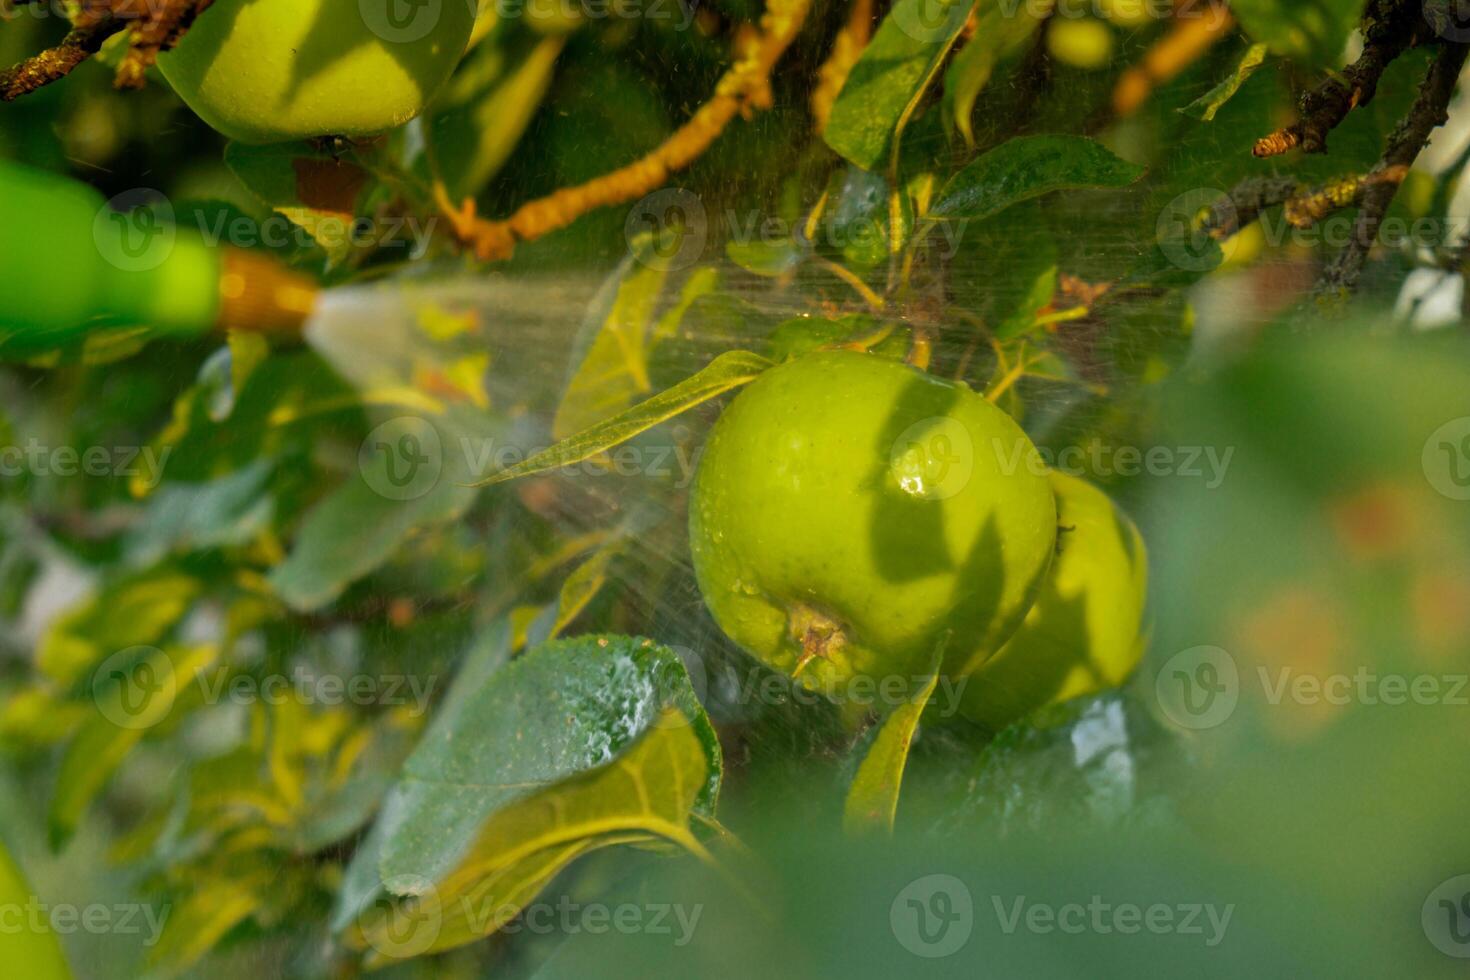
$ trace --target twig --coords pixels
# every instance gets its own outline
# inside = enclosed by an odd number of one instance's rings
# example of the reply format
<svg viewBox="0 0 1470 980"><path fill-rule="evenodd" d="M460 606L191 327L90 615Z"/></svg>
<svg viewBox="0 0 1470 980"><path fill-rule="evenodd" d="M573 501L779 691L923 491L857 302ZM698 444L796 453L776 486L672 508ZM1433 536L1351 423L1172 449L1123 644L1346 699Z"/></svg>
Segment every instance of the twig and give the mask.
<svg viewBox="0 0 1470 980"><path fill-rule="evenodd" d="M482 261L503 260L511 255L517 242L530 241L562 228L595 209L637 199L660 187L672 173L684 169L701 156L735 116L771 107L770 73L800 31L811 0L771 0L761 20L761 31L744 55L720 78L714 94L689 121L656 149L633 163L578 186L560 189L545 197L522 205L508 218L492 222L476 217L473 198L456 207L448 200L442 184L435 183L436 200L462 242L471 247Z"/></svg>
<svg viewBox="0 0 1470 980"><path fill-rule="evenodd" d="M165 0L160 8L155 0L153 8L147 17L141 20L133 29L128 53L118 68L116 83L117 88L139 88L144 84L146 71L156 62L159 53L175 46L193 23L196 18L213 4L214 0Z"/></svg>
<svg viewBox="0 0 1470 980"><path fill-rule="evenodd" d="M125 28L126 24L109 16L72 29L57 46L46 50L12 67L0 70L0 102L10 102L67 76L81 63L100 50L107 39Z"/></svg>
<svg viewBox="0 0 1470 980"><path fill-rule="evenodd" d="M1288 223L1296 228L1305 228L1322 221L1337 211L1360 205L1369 189L1375 186L1386 183L1397 186L1406 178L1409 168L1405 166L1393 166L1364 175L1341 178L1317 187L1298 192L1285 202L1285 216Z"/></svg>
<svg viewBox="0 0 1470 980"><path fill-rule="evenodd" d="M1365 18L1365 42L1361 56L1338 77L1333 77L1303 94L1300 101L1301 117L1297 122L1257 141L1252 152L1258 158L1278 156L1298 147L1308 153L1326 153L1328 134L1340 124L1352 109L1368 104L1375 96L1379 82L1386 68L1407 49L1417 43L1423 26L1418 3L1399 3L1394 0L1374 0Z"/></svg>
<svg viewBox="0 0 1470 980"><path fill-rule="evenodd" d="M811 96L810 105L817 133L822 132L827 125L833 106L851 71L869 42L872 30L873 0L854 0L847 22L834 39L830 54L819 70L818 83Z"/></svg>
<svg viewBox="0 0 1470 980"><path fill-rule="evenodd" d="M1213 205L1204 220L1202 230L1218 241L1227 239L1243 228L1255 222L1264 211L1287 202L1300 192L1300 182L1290 177L1248 178L1237 184L1225 198Z"/></svg>
<svg viewBox="0 0 1470 980"><path fill-rule="evenodd" d="M864 301L874 313L881 313L885 308L885 301L855 273L843 265L819 255L815 257L821 268L843 281L862 297Z"/></svg>
<svg viewBox="0 0 1470 980"><path fill-rule="evenodd" d="M1414 105L1389 138L1386 151L1379 163L1365 180L1370 181L1363 191L1361 204L1351 239L1326 270L1317 289L1319 297L1340 298L1356 289L1368 255L1377 239L1380 227L1403 179L1435 130L1447 121L1449 105L1461 71L1470 53L1470 44L1445 42L1425 78Z"/></svg>
<svg viewBox="0 0 1470 980"><path fill-rule="evenodd" d="M159 53L176 45L198 15L210 7L214 0L80 0L73 15L73 27L60 44L0 72L0 101L9 102L68 76L76 67L96 54L112 35L127 31L129 49L117 71L115 84L120 88L138 88L144 83L146 71L155 63Z"/></svg>

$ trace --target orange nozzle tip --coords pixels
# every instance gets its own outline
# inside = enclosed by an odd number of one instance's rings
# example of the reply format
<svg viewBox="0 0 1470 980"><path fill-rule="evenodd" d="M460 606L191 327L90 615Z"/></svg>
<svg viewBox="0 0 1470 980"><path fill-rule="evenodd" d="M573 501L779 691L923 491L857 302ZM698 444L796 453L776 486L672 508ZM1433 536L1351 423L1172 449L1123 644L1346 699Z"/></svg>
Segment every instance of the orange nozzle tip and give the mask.
<svg viewBox="0 0 1470 980"><path fill-rule="evenodd" d="M236 248L224 249L220 276L218 328L225 331L237 329L256 333L298 335L315 308L320 289L313 279L288 267L269 255Z"/></svg>

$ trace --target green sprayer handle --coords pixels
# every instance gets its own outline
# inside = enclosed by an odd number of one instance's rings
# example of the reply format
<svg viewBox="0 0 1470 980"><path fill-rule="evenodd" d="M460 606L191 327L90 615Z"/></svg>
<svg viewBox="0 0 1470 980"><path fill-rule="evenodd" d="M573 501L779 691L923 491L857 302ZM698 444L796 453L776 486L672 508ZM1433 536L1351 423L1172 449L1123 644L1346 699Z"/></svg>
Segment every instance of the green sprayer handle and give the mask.
<svg viewBox="0 0 1470 980"><path fill-rule="evenodd" d="M122 212L105 202L102 195L86 184L0 160L0 360L17 359L76 344L101 327L142 326L160 335L199 335L212 329L220 319L221 250L209 247L200 235L162 220L154 206Z"/></svg>

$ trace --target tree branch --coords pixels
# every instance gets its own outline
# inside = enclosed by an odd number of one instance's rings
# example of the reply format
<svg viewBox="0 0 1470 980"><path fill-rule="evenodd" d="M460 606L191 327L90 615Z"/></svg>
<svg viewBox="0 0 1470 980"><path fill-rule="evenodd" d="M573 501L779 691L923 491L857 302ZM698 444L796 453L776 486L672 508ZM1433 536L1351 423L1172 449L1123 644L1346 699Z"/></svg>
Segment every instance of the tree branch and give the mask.
<svg viewBox="0 0 1470 980"><path fill-rule="evenodd" d="M760 32L717 84L714 95L690 119L662 144L635 162L578 186L563 188L547 196L521 205L510 217L495 222L476 217L473 198L456 207L447 199L442 183L434 185L439 209L447 216L461 242L472 247L480 261L498 261L510 257L517 242L532 240L565 227L591 210L638 199L663 185L671 173L687 168L719 137L733 117L772 105L771 71L796 37L808 13L810 0L770 0L762 17Z"/></svg>
<svg viewBox="0 0 1470 980"><path fill-rule="evenodd" d="M1263 158L1280 155L1298 147L1308 153L1326 153L1328 134L1341 123L1352 109L1368 104L1374 97L1383 73L1404 51L1418 43L1425 28L1418 3L1400 3L1393 0L1374 0L1365 18L1365 41L1362 55L1338 77L1333 77L1302 95L1300 121L1257 141L1253 150L1254 156Z"/></svg>
<svg viewBox="0 0 1470 980"><path fill-rule="evenodd" d="M1470 53L1470 44L1445 42L1428 72L1413 107L1389 138L1386 150L1378 165L1364 178L1361 205L1350 242L1332 261L1318 286L1318 297L1339 298L1356 289L1368 255L1377 240L1381 225L1402 181L1435 130L1448 120L1448 108L1460 74Z"/></svg>
<svg viewBox="0 0 1470 980"><path fill-rule="evenodd" d="M107 17L71 30L58 46L46 50L10 68L0 70L0 102L10 102L67 76L81 63L100 50L106 40L126 27L125 22Z"/></svg>
<svg viewBox="0 0 1470 980"><path fill-rule="evenodd" d="M136 88L143 84L147 69L154 64L159 53L176 45L198 15L210 7L214 0L81 0L73 17L73 28L59 45L0 72L0 101L9 102L67 76L79 65L96 54L110 37L124 31L129 32L129 49L117 72L116 83L119 88ZM28 5L39 0L22 0Z"/></svg>
<svg viewBox="0 0 1470 980"><path fill-rule="evenodd" d="M1300 192L1300 182L1290 177L1263 177L1243 179L1220 201L1214 205L1204 219L1202 229L1216 240L1224 240L1256 221L1264 211L1286 203Z"/></svg>

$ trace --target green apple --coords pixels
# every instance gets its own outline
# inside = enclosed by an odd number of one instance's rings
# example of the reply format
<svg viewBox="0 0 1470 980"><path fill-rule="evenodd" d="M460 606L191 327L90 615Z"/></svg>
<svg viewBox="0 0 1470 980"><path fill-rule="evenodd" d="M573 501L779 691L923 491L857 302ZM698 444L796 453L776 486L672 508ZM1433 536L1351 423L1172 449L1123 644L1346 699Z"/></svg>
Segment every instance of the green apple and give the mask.
<svg viewBox="0 0 1470 980"><path fill-rule="evenodd" d="M798 676L807 687L836 695L856 678L909 680L919 677L946 636L944 670L958 675L979 667L1016 628L1038 592L1053 555L1057 529L1054 497L1032 444L1012 418L969 389L873 354L831 351L808 354L765 372L729 405L709 435L697 471L689 509L693 566L705 601L718 624L737 643L775 670Z"/></svg>
<svg viewBox="0 0 1470 980"><path fill-rule="evenodd" d="M1051 57L1060 63L1084 70L1096 70L1107 66L1112 60L1114 52L1114 33L1107 23L1094 18L1058 17L1052 21L1047 33L1047 49Z"/></svg>
<svg viewBox="0 0 1470 980"><path fill-rule="evenodd" d="M70 980L71 975L58 940L47 924L34 922L29 910L36 904L36 896L4 846L0 842L0 909L14 910L7 917L6 928L0 929L0 950L8 975L29 980Z"/></svg>
<svg viewBox="0 0 1470 980"><path fill-rule="evenodd" d="M1121 684L1137 666L1143 651L1142 628L1147 587L1147 561L1143 539L1135 526L1100 489L1076 477L1054 472L1050 478L1056 494L1059 525L1058 554L1038 599L1019 628L999 652L968 679L961 697L964 714L997 731L1042 706L1091 694Z"/></svg>
<svg viewBox="0 0 1470 980"><path fill-rule="evenodd" d="M477 0L217 0L200 16L175 49L158 58L161 72L186 103L213 128L242 143L263 144L325 136L364 137L381 133L414 119L451 74L467 45L476 16Z"/></svg>

